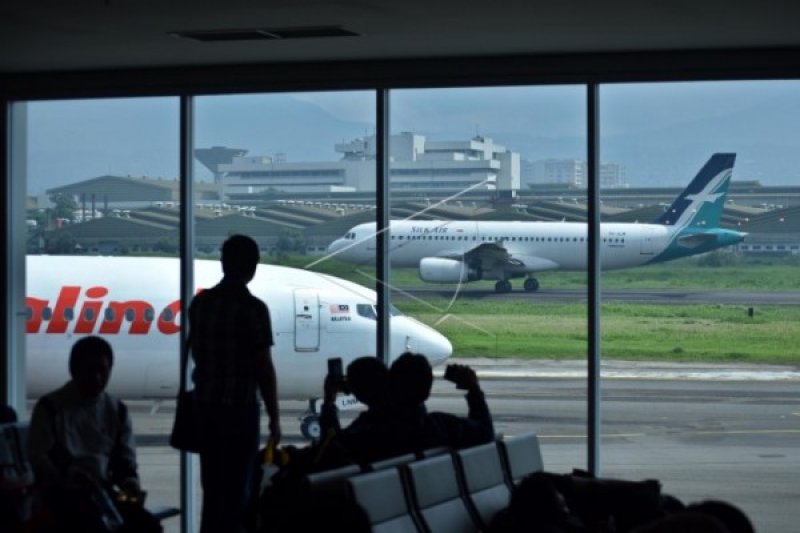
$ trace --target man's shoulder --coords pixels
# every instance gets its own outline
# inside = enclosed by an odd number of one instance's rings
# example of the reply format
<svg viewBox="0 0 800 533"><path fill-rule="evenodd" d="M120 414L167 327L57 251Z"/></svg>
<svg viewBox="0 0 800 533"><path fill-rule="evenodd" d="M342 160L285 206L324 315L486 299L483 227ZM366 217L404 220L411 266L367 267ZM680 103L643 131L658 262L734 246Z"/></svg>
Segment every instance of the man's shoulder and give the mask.
<svg viewBox="0 0 800 533"><path fill-rule="evenodd" d="M56 406L65 404L70 402L75 395L72 386L69 384L72 382L68 382L57 389L52 390L41 396L37 402L37 405L41 405L48 409L52 410Z"/></svg>
<svg viewBox="0 0 800 533"><path fill-rule="evenodd" d="M204 302L210 299L217 297L220 291L219 285L215 285L215 286L202 290L195 295L192 299L190 303L190 307L195 306Z"/></svg>

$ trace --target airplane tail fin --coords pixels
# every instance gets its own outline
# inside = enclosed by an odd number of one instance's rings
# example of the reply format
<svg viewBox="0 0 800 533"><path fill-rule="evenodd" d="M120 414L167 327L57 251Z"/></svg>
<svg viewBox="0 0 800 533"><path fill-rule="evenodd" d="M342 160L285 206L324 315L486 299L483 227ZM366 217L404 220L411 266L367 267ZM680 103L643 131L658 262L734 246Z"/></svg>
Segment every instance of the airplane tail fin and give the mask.
<svg viewBox="0 0 800 533"><path fill-rule="evenodd" d="M715 153L707 162L688 186L664 213L655 220L656 224L681 227L693 226L710 227L719 227L721 216L736 157L736 153Z"/></svg>

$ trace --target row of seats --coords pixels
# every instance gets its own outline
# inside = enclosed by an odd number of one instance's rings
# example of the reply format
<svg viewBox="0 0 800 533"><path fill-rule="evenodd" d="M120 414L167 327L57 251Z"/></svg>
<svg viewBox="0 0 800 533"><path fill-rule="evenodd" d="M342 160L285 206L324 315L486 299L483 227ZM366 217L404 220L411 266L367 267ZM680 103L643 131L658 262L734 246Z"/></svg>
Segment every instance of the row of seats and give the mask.
<svg viewBox="0 0 800 533"><path fill-rule="evenodd" d="M363 473L356 465L308 476L307 483L312 493L337 491L350 497L365 510L375 532L382 533L417 531L421 532L458 533L485 530L496 513L508 505L511 490L526 475L544 469L538 438L533 432L499 440L495 442L452 452L442 449L428 451L420 459L411 454L372 464L369 472Z"/></svg>

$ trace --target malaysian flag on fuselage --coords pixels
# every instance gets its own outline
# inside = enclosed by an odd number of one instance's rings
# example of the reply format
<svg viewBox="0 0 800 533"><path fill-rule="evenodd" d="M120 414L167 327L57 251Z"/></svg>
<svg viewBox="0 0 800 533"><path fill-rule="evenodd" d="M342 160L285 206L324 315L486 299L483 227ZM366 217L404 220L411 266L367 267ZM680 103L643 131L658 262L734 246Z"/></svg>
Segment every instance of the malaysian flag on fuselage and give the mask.
<svg viewBox="0 0 800 533"><path fill-rule="evenodd" d="M348 304L330 304L330 314L346 314L350 312Z"/></svg>

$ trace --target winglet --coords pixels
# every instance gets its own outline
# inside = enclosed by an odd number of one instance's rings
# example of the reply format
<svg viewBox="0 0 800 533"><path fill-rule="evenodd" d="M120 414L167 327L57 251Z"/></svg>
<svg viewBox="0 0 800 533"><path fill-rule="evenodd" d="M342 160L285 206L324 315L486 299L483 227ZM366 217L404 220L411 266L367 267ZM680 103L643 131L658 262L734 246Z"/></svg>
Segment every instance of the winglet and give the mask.
<svg viewBox="0 0 800 533"><path fill-rule="evenodd" d="M710 227L718 227L728 188L736 155L735 153L714 153L689 185L663 214L653 222L663 225L683 227L691 226Z"/></svg>

